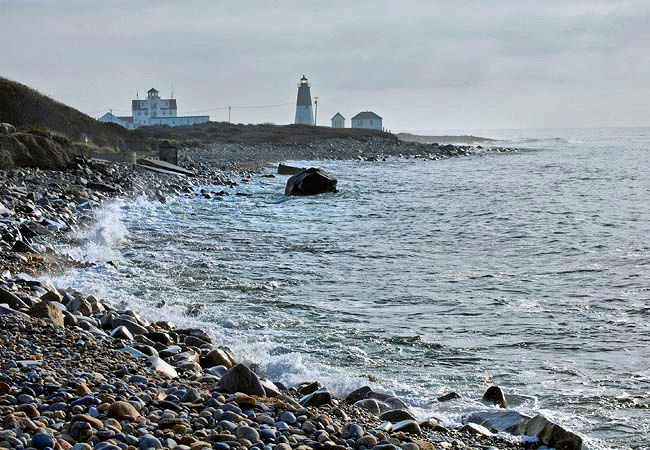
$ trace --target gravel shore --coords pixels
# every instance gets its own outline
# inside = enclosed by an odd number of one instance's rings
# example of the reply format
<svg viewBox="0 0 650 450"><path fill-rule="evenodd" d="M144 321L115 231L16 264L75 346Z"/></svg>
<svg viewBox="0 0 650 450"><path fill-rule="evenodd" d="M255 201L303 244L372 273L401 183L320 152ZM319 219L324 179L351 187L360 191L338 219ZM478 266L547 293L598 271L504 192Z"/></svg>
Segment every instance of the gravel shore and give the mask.
<svg viewBox="0 0 650 450"><path fill-rule="evenodd" d="M539 416L531 419L507 409L503 394L497 387L483 399L494 407L494 414L467 420L462 427L451 429L434 417L417 422L406 404L397 397L363 388L339 400L312 379L297 386L285 386L263 378L235 360L235 356L201 329L179 329L171 322L151 322L132 311L83 293L59 288L37 278L45 271L62 270L80 263L55 253L52 243L90 222L92 210L108 198L145 195L163 202L176 195L203 195L193 187L201 185L221 185L236 189L236 178L252 176L248 170L286 159L354 159L377 160L398 156L436 159L486 151L482 148L375 142L329 142L307 146L275 145L242 146L231 144L181 151L180 164L195 170L198 176L190 178L154 173L138 167L77 160L67 171L43 171L35 169L0 171L0 422L0 447L23 449L145 449L149 448L303 450L314 448L393 450L536 448L543 443L569 449L580 449L581 439ZM538 435L537 440L512 435L521 433ZM454 401L453 395L439 401Z"/></svg>

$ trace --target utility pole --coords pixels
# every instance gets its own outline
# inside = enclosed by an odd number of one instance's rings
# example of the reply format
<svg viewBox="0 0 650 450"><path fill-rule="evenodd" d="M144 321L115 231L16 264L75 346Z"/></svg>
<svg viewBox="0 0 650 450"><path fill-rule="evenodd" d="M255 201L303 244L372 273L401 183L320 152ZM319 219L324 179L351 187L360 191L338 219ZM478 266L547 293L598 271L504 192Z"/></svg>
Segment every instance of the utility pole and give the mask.
<svg viewBox="0 0 650 450"><path fill-rule="evenodd" d="M228 122L231 123L231 106L229 106L228 109Z"/></svg>
<svg viewBox="0 0 650 450"><path fill-rule="evenodd" d="M315 96L314 99L315 107L315 111L314 126L317 126L317 121L318 103L318 98L320 97Z"/></svg>

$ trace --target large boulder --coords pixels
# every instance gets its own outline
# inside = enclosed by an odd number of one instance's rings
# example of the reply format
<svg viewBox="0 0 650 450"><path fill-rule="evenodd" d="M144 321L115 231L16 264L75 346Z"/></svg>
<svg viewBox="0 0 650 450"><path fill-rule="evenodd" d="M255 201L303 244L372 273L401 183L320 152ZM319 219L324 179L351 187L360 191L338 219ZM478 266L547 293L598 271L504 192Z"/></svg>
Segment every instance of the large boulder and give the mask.
<svg viewBox="0 0 650 450"><path fill-rule="evenodd" d="M489 411L483 411L472 413L463 420L464 423L472 423L484 426L489 429L512 434L516 434L523 428L530 417L513 410L491 410Z"/></svg>
<svg viewBox="0 0 650 450"><path fill-rule="evenodd" d="M312 167L304 170L288 179L285 190L285 195L301 196L306 195L314 195L329 192L336 192L337 179L331 174L321 169Z"/></svg>
<svg viewBox="0 0 650 450"><path fill-rule="evenodd" d="M237 364L226 372L221 378L217 386L220 389L228 393L235 393L239 392L250 395L265 396L265 390L256 374L252 372L249 368L242 364Z"/></svg>
<svg viewBox="0 0 650 450"><path fill-rule="evenodd" d="M56 327L64 328L64 320L62 308L54 302L44 302L44 301L36 304L30 308L29 313L32 317L46 319L50 321Z"/></svg>
<svg viewBox="0 0 650 450"><path fill-rule="evenodd" d="M576 434L566 430L562 427L552 422L542 415L537 415L525 423L521 430L522 434L532 436L536 436L542 444L561 450L581 450L582 446L582 438Z"/></svg>

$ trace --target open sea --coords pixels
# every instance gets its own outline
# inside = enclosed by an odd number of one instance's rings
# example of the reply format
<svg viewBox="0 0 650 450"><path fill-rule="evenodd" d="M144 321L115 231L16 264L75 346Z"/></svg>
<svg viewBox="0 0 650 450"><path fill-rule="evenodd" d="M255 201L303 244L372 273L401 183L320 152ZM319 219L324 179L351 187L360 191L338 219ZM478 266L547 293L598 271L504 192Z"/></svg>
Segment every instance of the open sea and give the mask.
<svg viewBox="0 0 650 450"><path fill-rule="evenodd" d="M206 328L216 340L230 346L241 361L256 364L264 375L287 384L318 380L339 396L365 384L404 397L422 419L433 415L453 425L469 412L487 409L479 400L487 387L496 383L512 396L513 408L525 414L541 413L585 437L587 449L650 448L650 128L462 131L499 140L495 145L520 148L515 153L482 154L436 161L400 160L381 162L322 161L297 163L327 168L339 178L339 193L300 198L283 196L286 177L255 177L235 190L252 196L229 196L218 199L178 198L166 205L141 199L109 203L96 212L97 223L80 234L84 244L64 248L74 257L98 263L96 267L71 270L54 281L130 307L152 320L163 319ZM463 398L440 404L435 397L454 391Z"/></svg>

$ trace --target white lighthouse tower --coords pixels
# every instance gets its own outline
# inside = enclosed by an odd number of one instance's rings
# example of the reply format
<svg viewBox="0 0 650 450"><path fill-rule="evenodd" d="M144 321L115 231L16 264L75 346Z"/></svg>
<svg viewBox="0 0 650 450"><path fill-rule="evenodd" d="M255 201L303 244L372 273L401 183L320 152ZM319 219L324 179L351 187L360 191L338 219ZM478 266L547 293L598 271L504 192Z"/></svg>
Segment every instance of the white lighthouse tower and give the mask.
<svg viewBox="0 0 650 450"><path fill-rule="evenodd" d="M310 86L307 79L304 74L303 75L298 86L298 91L296 107L295 124L314 125L314 121L310 91Z"/></svg>

